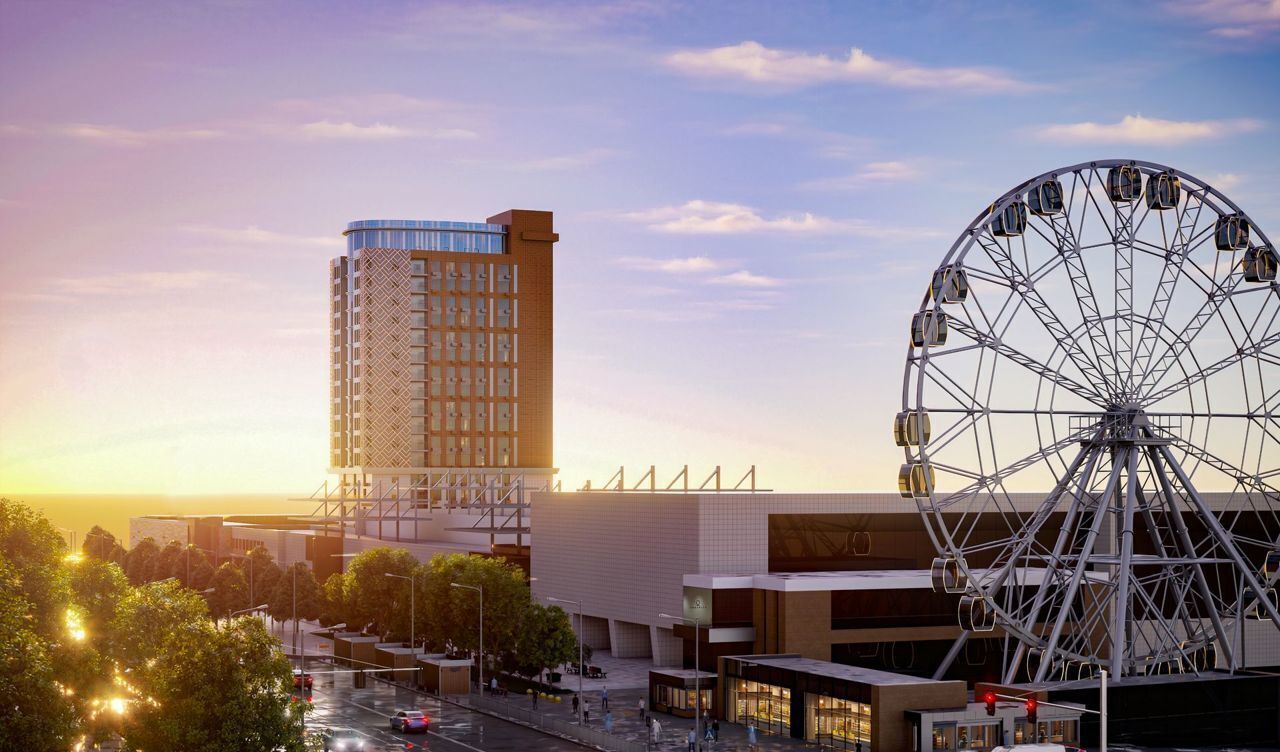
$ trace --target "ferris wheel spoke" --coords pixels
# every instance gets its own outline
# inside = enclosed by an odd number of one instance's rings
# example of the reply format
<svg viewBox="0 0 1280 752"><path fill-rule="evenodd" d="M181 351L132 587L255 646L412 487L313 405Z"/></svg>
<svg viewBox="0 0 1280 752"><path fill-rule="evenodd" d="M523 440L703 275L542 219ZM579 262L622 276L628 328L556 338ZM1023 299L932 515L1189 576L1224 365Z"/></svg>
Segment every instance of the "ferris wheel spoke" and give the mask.
<svg viewBox="0 0 1280 752"><path fill-rule="evenodd" d="M1280 330L1251 345L1239 349L1234 353L1181 379L1154 393L1143 397L1143 404L1154 405L1187 389L1192 387L1219 372L1242 361L1266 357L1268 349L1280 342Z"/></svg>
<svg viewBox="0 0 1280 752"><path fill-rule="evenodd" d="M1007 359L1031 371L1043 379L1070 391L1095 406L1105 409L1107 399L1096 392L1061 374L1057 369L1053 369L1013 348L1002 341L991 337L978 331L969 324L958 319L954 319L949 322L950 327L977 343L982 344Z"/></svg>
<svg viewBox="0 0 1280 752"><path fill-rule="evenodd" d="M938 502L939 509L946 508L977 493L988 490L997 483L1002 483L1010 477L1064 450L1089 435L1089 431L1079 431L1068 437L1040 449L955 492L949 493Z"/></svg>
<svg viewBox="0 0 1280 752"><path fill-rule="evenodd" d="M1107 384L1108 380L1096 363L1090 360L1070 331L1062 322L1034 285L1030 278L1020 269L1008 247L997 239L984 234L978 236L977 241L1000 271L1009 281L1015 292L1021 297L1040 323L1086 380L1091 380L1099 384Z"/></svg>
<svg viewBox="0 0 1280 752"><path fill-rule="evenodd" d="M1186 219L1191 207L1193 192L1189 192L1188 199L1176 216L1173 240L1169 245L1161 271L1147 315L1147 321L1164 322L1179 280L1183 277L1182 269L1193 247L1192 242L1196 236L1195 228L1198 223L1204 204L1197 199L1195 213L1188 224ZM1145 374L1154 354L1158 330L1148 325L1143 328L1135 355L1134 365L1136 374Z"/></svg>
<svg viewBox="0 0 1280 752"><path fill-rule="evenodd" d="M1186 327L1181 330L1170 330L1174 342L1167 345L1160 358L1139 377L1137 382L1139 392L1151 385L1158 384L1173 364L1185 354L1208 322L1216 315L1231 292L1243 279L1243 274L1237 271L1233 273L1229 280L1214 288Z"/></svg>

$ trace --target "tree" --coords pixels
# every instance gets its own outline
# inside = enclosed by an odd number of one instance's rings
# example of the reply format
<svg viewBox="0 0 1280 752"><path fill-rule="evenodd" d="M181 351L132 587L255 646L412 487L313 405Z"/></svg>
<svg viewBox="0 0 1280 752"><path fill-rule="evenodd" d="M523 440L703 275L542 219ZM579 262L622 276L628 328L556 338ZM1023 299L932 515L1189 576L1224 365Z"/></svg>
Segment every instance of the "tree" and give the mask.
<svg viewBox="0 0 1280 752"><path fill-rule="evenodd" d="M340 572L334 572L323 583L321 594L322 596L321 611L318 617L319 622L325 626L348 622L347 614L348 610L344 593L346 575Z"/></svg>
<svg viewBox="0 0 1280 752"><path fill-rule="evenodd" d="M194 622L189 629L179 631L164 647L165 660L153 663L139 678L141 693L155 702L134 701L125 722L124 735L131 748L182 750L192 752L257 752L261 750L302 751L302 706L291 701L291 664L279 649L279 644L258 618L242 617L217 626L204 619Z"/></svg>
<svg viewBox="0 0 1280 752"><path fill-rule="evenodd" d="M279 621L285 621L293 618L295 601L295 583L296 585L296 614L298 619L313 620L320 616L323 606L323 594L311 570L306 563L300 561L293 564L280 576L268 600L270 616Z"/></svg>
<svg viewBox="0 0 1280 752"><path fill-rule="evenodd" d="M160 578L155 577L155 564L161 550L152 537L146 537L126 553L124 567L126 574L133 585L137 586Z"/></svg>
<svg viewBox="0 0 1280 752"><path fill-rule="evenodd" d="M268 602L282 574L282 570L265 547L260 544L253 548L245 559L241 560L242 570L250 580L250 600L256 605Z"/></svg>
<svg viewBox="0 0 1280 752"><path fill-rule="evenodd" d="M113 562L94 558L87 558L68 566L71 598L79 609L88 632L93 635L104 633L114 619L121 600L128 594L130 587L128 580L121 568Z"/></svg>
<svg viewBox="0 0 1280 752"><path fill-rule="evenodd" d="M216 568L208 586L215 591L208 596L209 610L215 620L225 617L236 611L259 605L248 603L248 588L244 576L236 565L229 561Z"/></svg>
<svg viewBox="0 0 1280 752"><path fill-rule="evenodd" d="M405 581L385 576L388 572L409 578L419 565L412 554L405 550L386 547L366 549L351 560L346 576L344 595L348 605L349 625L355 629L366 629L386 638L393 629L407 637L410 605L410 594Z"/></svg>
<svg viewBox="0 0 1280 752"><path fill-rule="evenodd" d="M475 652L479 649L479 599L476 591L452 587L452 583L482 587L484 595L484 640L486 655L499 655L514 650L516 634L530 602L529 590L522 570L502 559L456 554L434 556L424 569L418 592L420 635L424 636L429 648Z"/></svg>
<svg viewBox="0 0 1280 752"><path fill-rule="evenodd" d="M194 592L173 581L152 583L132 589L120 600L108 631L111 642L109 652L116 658L122 670L136 671L145 667L148 660L163 655L167 638L187 633L209 620L209 613L204 599Z"/></svg>
<svg viewBox="0 0 1280 752"><path fill-rule="evenodd" d="M539 676L546 670L567 662L576 662L578 658L577 640L568 617L563 610L556 606L547 607L531 602L526 612L514 648L503 656L503 664L510 670L527 677Z"/></svg>
<svg viewBox="0 0 1280 752"><path fill-rule="evenodd" d="M193 544L189 544L184 549L182 555L175 564L176 570L173 575L179 579L185 586L197 591L202 591L208 588L214 569L203 549ZM190 574L188 578L188 565ZM186 557L190 558L189 564Z"/></svg>
<svg viewBox="0 0 1280 752"><path fill-rule="evenodd" d="M76 719L70 702L60 691L50 653L50 643L35 628L28 614L32 604L23 596L23 585L16 568L6 557L7 549L0 549L0 699L0 744L0 750L32 749L37 750L69 749L76 729Z"/></svg>
<svg viewBox="0 0 1280 752"><path fill-rule="evenodd" d="M68 599L63 561L65 555L63 538L47 519L20 502L0 498L0 558L8 562L20 590L19 595L29 603L36 631L47 640L55 639L63 626L65 604Z"/></svg>
<svg viewBox="0 0 1280 752"><path fill-rule="evenodd" d="M113 534L95 524L85 536L82 545L82 553L88 556L107 561L111 561L122 565L125 557L125 550Z"/></svg>

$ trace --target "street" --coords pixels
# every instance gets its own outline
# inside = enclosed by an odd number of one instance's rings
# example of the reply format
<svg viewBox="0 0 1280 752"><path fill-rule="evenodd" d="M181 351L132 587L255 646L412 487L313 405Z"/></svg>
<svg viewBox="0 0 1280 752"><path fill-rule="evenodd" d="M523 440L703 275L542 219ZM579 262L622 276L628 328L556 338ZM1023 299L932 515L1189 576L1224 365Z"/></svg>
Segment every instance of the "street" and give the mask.
<svg viewBox="0 0 1280 752"><path fill-rule="evenodd" d="M313 690L314 712L308 715L307 726L312 729L334 726L348 727L362 734L374 744L369 750L435 749L447 752L522 752L529 749L565 751L582 750L581 746L518 725L462 708L401 688L370 679L365 689L354 689L351 675L316 673ZM390 731L388 718L396 709L422 709L430 718L430 731L425 734L404 734ZM317 672L328 669L317 666Z"/></svg>

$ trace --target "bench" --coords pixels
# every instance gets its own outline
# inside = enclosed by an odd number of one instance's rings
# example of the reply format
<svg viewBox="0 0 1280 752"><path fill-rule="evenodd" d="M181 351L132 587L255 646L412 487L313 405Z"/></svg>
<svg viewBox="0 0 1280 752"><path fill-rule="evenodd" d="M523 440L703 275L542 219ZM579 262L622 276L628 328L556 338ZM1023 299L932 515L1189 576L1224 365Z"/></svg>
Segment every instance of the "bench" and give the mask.
<svg viewBox="0 0 1280 752"><path fill-rule="evenodd" d="M600 678L607 678L607 672L603 671L600 667L592 665L588 665L586 677L595 679Z"/></svg>

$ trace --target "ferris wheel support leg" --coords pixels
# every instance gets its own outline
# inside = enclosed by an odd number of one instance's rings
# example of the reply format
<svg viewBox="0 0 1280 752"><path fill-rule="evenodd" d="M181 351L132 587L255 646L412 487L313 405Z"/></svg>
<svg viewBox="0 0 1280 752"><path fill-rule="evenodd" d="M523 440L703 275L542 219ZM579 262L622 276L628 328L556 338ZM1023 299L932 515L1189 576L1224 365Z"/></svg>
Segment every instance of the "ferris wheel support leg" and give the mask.
<svg viewBox="0 0 1280 752"><path fill-rule="evenodd" d="M1081 551L1070 583L1063 599L1063 606L1059 610L1042 660L1034 678L1034 682L1043 682L1052 662L1052 657L1056 649L1076 595L1106 516L1108 501L1115 493L1121 472L1121 464L1113 463L1105 491L1099 498L1099 503Z"/></svg>
<svg viewBox="0 0 1280 752"><path fill-rule="evenodd" d="M932 677L934 681L941 681L965 645L971 634L970 630L963 630L962 632L953 643L947 654L937 668Z"/></svg>
<svg viewBox="0 0 1280 752"><path fill-rule="evenodd" d="M1070 485L1081 464L1085 464L1085 469L1079 480L1055 542L1041 586L1037 588L1030 613L1024 626L1028 633L1033 633L1043 607L1047 591L1045 583L1055 572L1059 564L1059 560L1073 530L1087 490L1089 480L1093 477L1099 454L1097 448L1084 448L1077 455L1052 498L1055 507L1062 491ZM1004 679L1005 683L1012 683L1026 651L1026 643L1019 640L1012 660L1006 668Z"/></svg>
<svg viewBox="0 0 1280 752"><path fill-rule="evenodd" d="M1248 563L1242 556L1231 538L1210 508L1190 482L1184 471L1177 463L1168 447L1160 447L1160 452L1195 506L1209 531L1217 540L1235 564L1245 584L1265 610L1274 624L1280 629L1280 613L1255 576ZM1241 618L1243 614L1237 613L1237 619Z"/></svg>
<svg viewBox="0 0 1280 752"><path fill-rule="evenodd" d="M1183 549L1183 555L1191 559L1196 557L1195 549L1185 524L1177 507L1174 491L1165 469L1160 452L1152 450L1149 455L1154 473L1159 481L1161 494L1164 498L1175 533ZM1217 643L1225 653L1229 666L1235 666L1235 650L1228 638L1218 610L1213 605L1212 595L1202 565L1195 563L1193 569L1197 590L1210 615Z"/></svg>
<svg viewBox="0 0 1280 752"><path fill-rule="evenodd" d="M1123 519L1120 543L1120 564L1117 572L1118 586L1115 615L1111 630L1112 643L1111 662L1113 674L1123 677L1128 646L1128 625L1134 530L1134 513L1136 505L1138 451L1131 446L1124 449L1127 487L1124 494Z"/></svg>

